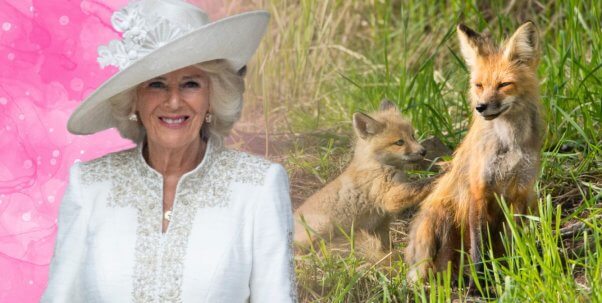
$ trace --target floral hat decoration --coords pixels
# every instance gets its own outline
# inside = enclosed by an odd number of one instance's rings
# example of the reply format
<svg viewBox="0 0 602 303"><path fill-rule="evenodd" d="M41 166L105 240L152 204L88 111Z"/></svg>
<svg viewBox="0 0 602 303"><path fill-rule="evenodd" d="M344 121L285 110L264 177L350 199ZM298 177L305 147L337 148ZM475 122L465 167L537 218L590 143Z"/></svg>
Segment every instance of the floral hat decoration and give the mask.
<svg viewBox="0 0 602 303"><path fill-rule="evenodd" d="M266 11L252 11L224 18L214 22L210 21L206 13L199 8L182 0L140 0L129 4L112 15L111 21L115 30L122 33L122 37L98 48L98 62L102 68L111 65L118 67L119 71L88 96L76 109L68 120L67 129L74 134L90 134L116 126L117 122L113 117L111 111L110 98L149 79L194 64L217 59L223 59L236 71L241 70L256 50L262 37L266 31L269 15Z"/></svg>

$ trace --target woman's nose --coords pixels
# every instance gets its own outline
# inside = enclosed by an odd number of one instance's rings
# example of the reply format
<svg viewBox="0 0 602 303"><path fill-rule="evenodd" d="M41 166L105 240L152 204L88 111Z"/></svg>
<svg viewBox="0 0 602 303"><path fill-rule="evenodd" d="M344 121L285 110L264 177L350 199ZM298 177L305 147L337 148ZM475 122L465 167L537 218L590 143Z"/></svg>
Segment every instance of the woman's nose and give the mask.
<svg viewBox="0 0 602 303"><path fill-rule="evenodd" d="M181 97L179 92L177 89L173 89L169 91L169 97L167 101L167 105L172 109L178 109L180 105L181 99Z"/></svg>

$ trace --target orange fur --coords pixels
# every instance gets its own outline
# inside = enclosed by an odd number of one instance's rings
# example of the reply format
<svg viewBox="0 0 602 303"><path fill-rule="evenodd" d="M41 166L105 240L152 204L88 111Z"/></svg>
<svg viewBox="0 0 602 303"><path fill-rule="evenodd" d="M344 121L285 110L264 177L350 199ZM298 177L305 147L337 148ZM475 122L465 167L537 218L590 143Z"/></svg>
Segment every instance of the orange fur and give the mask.
<svg viewBox="0 0 602 303"><path fill-rule="evenodd" d="M389 103L382 103L380 111L367 115L359 113L354 114L354 128L357 135L354 157L343 173L305 201L295 212L295 233L294 240L297 248L307 248L316 237L329 239L337 234L340 227L348 234L352 226L364 240L373 235L374 239L368 241L369 245L358 244L363 247L374 247L373 243L380 241L382 248L389 248L389 222L392 216L408 208L416 206L428 193L431 182L423 180L412 182L405 180L405 166L422 159L427 151L415 140L411 124L401 117L396 107ZM372 250L374 257L383 256L378 249L365 249Z"/></svg>
<svg viewBox="0 0 602 303"><path fill-rule="evenodd" d="M499 48L488 39L462 25L457 27L462 53L471 71L471 82L470 97L474 111L471 125L467 135L454 153L454 157L445 173L437 180L433 190L423 202L412 224L405 258L411 267L408 278L413 281L424 278L430 269L436 272L446 270L450 261L456 273L458 269L459 251L462 247L470 253L470 258L479 270L482 242L488 230L492 238L494 251L500 255L503 251L500 236L504 221L504 216L495 196L503 197L515 214L525 214L537 199L533 188L539 171L544 127L541 117L541 108L536 70L538 62L538 41L536 29L533 23L528 22L522 25L510 39Z"/></svg>

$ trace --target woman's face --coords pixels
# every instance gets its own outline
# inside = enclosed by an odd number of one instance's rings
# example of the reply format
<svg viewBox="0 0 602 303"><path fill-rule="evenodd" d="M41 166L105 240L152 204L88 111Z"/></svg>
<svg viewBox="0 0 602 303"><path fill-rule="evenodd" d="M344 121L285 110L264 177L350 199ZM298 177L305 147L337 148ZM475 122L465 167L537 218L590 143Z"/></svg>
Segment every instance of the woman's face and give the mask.
<svg viewBox="0 0 602 303"><path fill-rule="evenodd" d="M209 80L205 73L197 68L189 66L149 80L139 85L137 90L136 110L146 131L148 140L162 147L169 148L185 147L200 138L200 130L209 108Z"/></svg>

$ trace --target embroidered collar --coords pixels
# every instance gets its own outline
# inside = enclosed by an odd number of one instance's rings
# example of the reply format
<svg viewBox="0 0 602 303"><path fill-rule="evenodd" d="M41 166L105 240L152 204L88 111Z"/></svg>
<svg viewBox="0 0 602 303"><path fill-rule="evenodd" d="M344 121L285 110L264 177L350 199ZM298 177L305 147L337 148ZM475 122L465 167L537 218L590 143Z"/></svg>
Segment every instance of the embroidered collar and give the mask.
<svg viewBox="0 0 602 303"><path fill-rule="evenodd" d="M160 182L152 185L157 185L163 186L163 175L157 171L148 164L143 155L143 148L144 144L140 144L134 149L136 150L135 161L135 168L137 173L145 179L156 181ZM208 170L220 149L216 147L215 139L210 138L207 142L204 156L200 163L193 169L182 175L179 183L187 178L188 176L200 174Z"/></svg>

